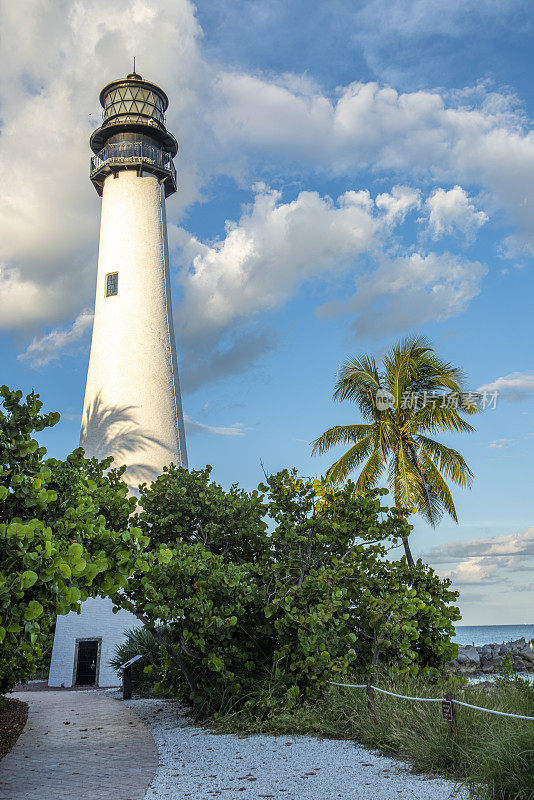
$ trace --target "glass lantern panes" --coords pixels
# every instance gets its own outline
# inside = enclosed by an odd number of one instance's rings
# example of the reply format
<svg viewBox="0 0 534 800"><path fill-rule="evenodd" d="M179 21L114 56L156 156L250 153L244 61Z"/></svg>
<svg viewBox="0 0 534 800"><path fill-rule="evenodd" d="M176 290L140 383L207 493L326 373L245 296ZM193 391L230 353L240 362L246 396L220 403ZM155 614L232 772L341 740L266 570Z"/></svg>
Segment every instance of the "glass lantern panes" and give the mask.
<svg viewBox="0 0 534 800"><path fill-rule="evenodd" d="M106 275L106 288L105 295L106 297L116 295L118 294L118 272L114 272Z"/></svg>
<svg viewBox="0 0 534 800"><path fill-rule="evenodd" d="M105 99L105 119L121 115L135 116L139 115L152 117L162 122L164 121L163 110L163 102L160 96L149 89L138 86L122 85L109 92Z"/></svg>

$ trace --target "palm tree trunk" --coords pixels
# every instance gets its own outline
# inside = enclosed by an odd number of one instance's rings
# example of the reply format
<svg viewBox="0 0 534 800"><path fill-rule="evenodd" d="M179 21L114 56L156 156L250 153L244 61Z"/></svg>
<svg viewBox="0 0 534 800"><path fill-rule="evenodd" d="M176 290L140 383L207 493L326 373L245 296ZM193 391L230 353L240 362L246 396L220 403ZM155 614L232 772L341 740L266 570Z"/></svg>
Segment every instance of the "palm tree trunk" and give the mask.
<svg viewBox="0 0 534 800"><path fill-rule="evenodd" d="M402 537L402 541L404 548L407 562L410 568L414 568L415 564L411 551L407 537ZM400 499L397 492L395 492L395 505L397 508L401 507ZM396 470L396 463L395 468Z"/></svg>
<svg viewBox="0 0 534 800"><path fill-rule="evenodd" d="M415 564L407 538L402 538L402 540L408 564L412 569L415 565Z"/></svg>

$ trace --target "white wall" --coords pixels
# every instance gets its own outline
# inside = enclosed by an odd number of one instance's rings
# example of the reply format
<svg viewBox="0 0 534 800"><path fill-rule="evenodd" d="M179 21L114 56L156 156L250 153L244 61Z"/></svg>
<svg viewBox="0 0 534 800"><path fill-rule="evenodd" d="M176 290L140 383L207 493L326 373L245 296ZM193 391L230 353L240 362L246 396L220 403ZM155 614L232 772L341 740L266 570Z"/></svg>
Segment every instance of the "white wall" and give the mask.
<svg viewBox="0 0 534 800"><path fill-rule="evenodd" d="M133 490L143 481L151 482L170 461L187 466L187 460L171 307L164 191L154 175L138 176L134 170L126 170L104 180L100 241L94 324L82 423L81 444L89 454L102 458L113 454L117 465L127 464L126 480ZM105 297L105 275L118 271L118 295Z"/></svg>
<svg viewBox="0 0 534 800"><path fill-rule="evenodd" d="M75 677L74 668L76 639L101 639L98 685L102 687L119 686L121 680L108 663L115 654L115 648L123 639L125 632L133 628L140 627L141 623L134 615L122 610L115 614L111 613L113 605L110 600L101 598L90 598L81 604L81 614L72 613L57 617L48 685L52 687L73 686Z"/></svg>

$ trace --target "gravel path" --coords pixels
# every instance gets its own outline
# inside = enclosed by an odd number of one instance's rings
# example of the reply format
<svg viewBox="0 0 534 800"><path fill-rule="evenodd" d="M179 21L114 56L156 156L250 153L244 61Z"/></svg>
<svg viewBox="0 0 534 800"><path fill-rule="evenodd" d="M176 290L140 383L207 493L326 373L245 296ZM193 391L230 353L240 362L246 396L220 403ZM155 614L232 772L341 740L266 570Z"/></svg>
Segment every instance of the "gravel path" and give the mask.
<svg viewBox="0 0 534 800"><path fill-rule="evenodd" d="M302 736L255 736L218 735L195 725L184 715L179 706L168 701L139 699L128 702L146 724L154 739L159 753L159 763L156 775L145 796L145 800L208 800L219 796L227 800L257 800L261 798L275 798L279 800L393 800L398 797L413 800L446 800L455 796L459 798L468 796L455 794L455 784L445 780L412 774L406 764L371 752L351 742L320 739Z"/></svg>

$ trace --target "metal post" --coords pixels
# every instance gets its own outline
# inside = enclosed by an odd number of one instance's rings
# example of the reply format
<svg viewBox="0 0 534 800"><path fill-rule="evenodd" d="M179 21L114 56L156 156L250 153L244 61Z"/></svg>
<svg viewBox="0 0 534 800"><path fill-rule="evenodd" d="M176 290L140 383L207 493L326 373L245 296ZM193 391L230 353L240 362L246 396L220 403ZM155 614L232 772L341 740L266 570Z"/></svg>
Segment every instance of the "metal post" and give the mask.
<svg viewBox="0 0 534 800"><path fill-rule="evenodd" d="M445 717L448 723L449 729L450 736L454 735L456 729L455 718L455 705L453 701L454 699L454 694L450 692L445 694L445 700L450 703L450 711Z"/></svg>
<svg viewBox="0 0 534 800"><path fill-rule="evenodd" d="M122 665L123 691L123 700L131 699L132 695L132 675L131 673L132 665L138 661L142 658L142 654L138 654Z"/></svg>
<svg viewBox="0 0 534 800"><path fill-rule="evenodd" d="M132 668L130 664L123 669L123 700L127 700L132 698L132 683L131 672Z"/></svg>

